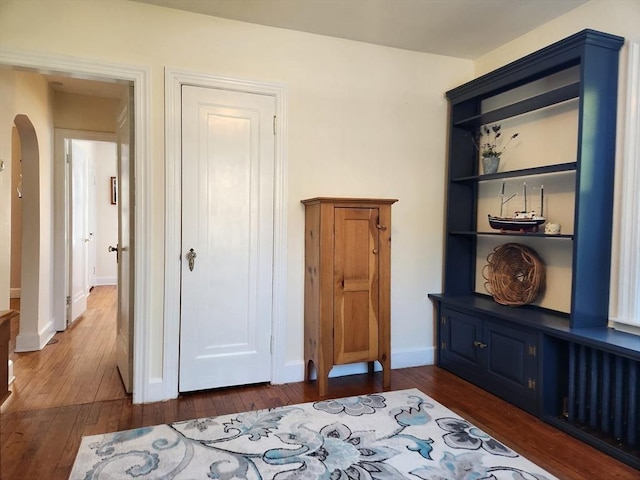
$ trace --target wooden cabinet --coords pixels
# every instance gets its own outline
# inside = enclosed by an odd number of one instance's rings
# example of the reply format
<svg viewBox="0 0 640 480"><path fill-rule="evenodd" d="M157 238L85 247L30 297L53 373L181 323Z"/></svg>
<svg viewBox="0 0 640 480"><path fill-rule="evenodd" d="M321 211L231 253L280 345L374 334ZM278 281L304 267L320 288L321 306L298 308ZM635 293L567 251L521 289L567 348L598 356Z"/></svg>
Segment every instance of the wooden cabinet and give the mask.
<svg viewBox="0 0 640 480"><path fill-rule="evenodd" d="M305 304L304 309L305 331L305 379L309 380L312 368L316 370L320 395L326 395L328 375L334 365L368 362L370 372L376 360L381 364L383 371L383 383L386 388L390 385L390 282L391 206L396 200L386 199L313 198L301 201L305 206Z"/></svg>
<svg viewBox="0 0 640 480"><path fill-rule="evenodd" d="M11 310L4 311L0 311L0 406L11 393L8 389L9 377L9 371L8 367L9 355L10 327L10 320L18 315L19 312Z"/></svg>

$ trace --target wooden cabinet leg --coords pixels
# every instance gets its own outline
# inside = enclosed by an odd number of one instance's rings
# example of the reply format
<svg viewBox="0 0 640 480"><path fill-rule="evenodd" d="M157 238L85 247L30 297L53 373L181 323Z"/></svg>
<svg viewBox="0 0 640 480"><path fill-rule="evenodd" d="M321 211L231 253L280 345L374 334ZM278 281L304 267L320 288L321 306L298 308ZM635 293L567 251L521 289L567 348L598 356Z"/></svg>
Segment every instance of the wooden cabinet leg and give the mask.
<svg viewBox="0 0 640 480"><path fill-rule="evenodd" d="M386 366L383 366L383 386L384 388L388 388L390 387L391 379L391 373L390 369L388 365L384 365Z"/></svg>
<svg viewBox="0 0 640 480"><path fill-rule="evenodd" d="M310 382L312 375L312 366L315 367L316 373L317 382L318 390L320 396L326 396L328 388L328 375L332 368L332 365L323 365L321 361L316 361L311 358L306 360L304 376L305 382Z"/></svg>
<svg viewBox="0 0 640 480"><path fill-rule="evenodd" d="M328 388L328 371L324 368L319 368L317 374L318 392L320 396L326 396Z"/></svg>
<svg viewBox="0 0 640 480"><path fill-rule="evenodd" d="M309 382L311 378L311 375L310 375L312 360L308 358L307 358L305 362L304 380L305 382Z"/></svg>
<svg viewBox="0 0 640 480"><path fill-rule="evenodd" d="M381 364L383 371L383 388L390 388L391 378L391 370L390 359L387 354L382 354L379 360Z"/></svg>
<svg viewBox="0 0 640 480"><path fill-rule="evenodd" d="M318 392L320 396L325 396L327 395L328 383L328 378L326 377L318 377Z"/></svg>

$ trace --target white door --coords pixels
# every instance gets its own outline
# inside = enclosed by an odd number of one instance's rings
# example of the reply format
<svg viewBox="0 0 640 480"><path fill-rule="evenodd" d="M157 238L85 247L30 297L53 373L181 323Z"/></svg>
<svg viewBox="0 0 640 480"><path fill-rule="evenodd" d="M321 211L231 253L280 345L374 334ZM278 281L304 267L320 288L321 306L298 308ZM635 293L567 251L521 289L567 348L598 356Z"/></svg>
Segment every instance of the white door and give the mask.
<svg viewBox="0 0 640 480"><path fill-rule="evenodd" d="M70 201L69 206L69 232L70 244L69 267L70 276L68 296L69 300L68 323L72 323L85 312L87 307L88 277L88 232L87 220L88 182L88 153L85 145L79 141L65 139L65 148L70 168L71 180L69 186Z"/></svg>
<svg viewBox="0 0 640 480"><path fill-rule="evenodd" d="M271 372L272 276L273 241L274 130L275 98L271 96L189 86L182 87L182 265L179 388L181 392L270 381Z"/></svg>
<svg viewBox="0 0 640 480"><path fill-rule="evenodd" d="M134 176L133 169L134 165L133 152L133 123L131 119L133 115L133 93L131 87L128 95L121 103L117 123L118 167L117 186L118 230L118 244L115 252L117 256L117 279L118 289L116 351L117 365L127 394L132 392L133 374L133 291L134 286L133 267L134 258L133 243L134 221L133 182Z"/></svg>
<svg viewBox="0 0 640 480"><path fill-rule="evenodd" d="M96 235L97 198L96 191L96 175L95 156L90 156L88 160L88 197L87 201L88 209L87 213L88 247L88 266L87 264L88 273L87 296L90 291L97 283L96 264L97 266ZM95 155L95 146L96 142L90 142L94 155Z"/></svg>

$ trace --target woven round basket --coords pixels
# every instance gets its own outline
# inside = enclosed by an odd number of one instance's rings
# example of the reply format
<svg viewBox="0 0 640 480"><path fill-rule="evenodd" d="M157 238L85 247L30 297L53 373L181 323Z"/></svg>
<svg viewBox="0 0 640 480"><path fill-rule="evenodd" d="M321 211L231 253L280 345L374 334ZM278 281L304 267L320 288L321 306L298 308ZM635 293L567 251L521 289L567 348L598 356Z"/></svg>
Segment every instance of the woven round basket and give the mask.
<svg viewBox="0 0 640 480"><path fill-rule="evenodd" d="M487 257L488 264L483 267L482 274L486 281L484 287L493 297L496 302L504 305L515 306L533 303L544 290L545 286L545 267L543 262L536 251L524 245L516 243L508 243L496 247Z"/></svg>

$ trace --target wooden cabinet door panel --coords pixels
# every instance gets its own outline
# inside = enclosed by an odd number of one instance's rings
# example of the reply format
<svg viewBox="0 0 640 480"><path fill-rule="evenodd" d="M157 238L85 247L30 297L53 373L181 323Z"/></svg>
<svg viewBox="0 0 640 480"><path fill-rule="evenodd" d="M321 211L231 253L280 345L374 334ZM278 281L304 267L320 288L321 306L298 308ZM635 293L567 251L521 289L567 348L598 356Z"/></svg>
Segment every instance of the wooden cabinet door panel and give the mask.
<svg viewBox="0 0 640 480"><path fill-rule="evenodd" d="M334 282L334 362L338 364L376 360L378 356L378 232L376 226L378 215L378 209L370 208L335 208Z"/></svg>

